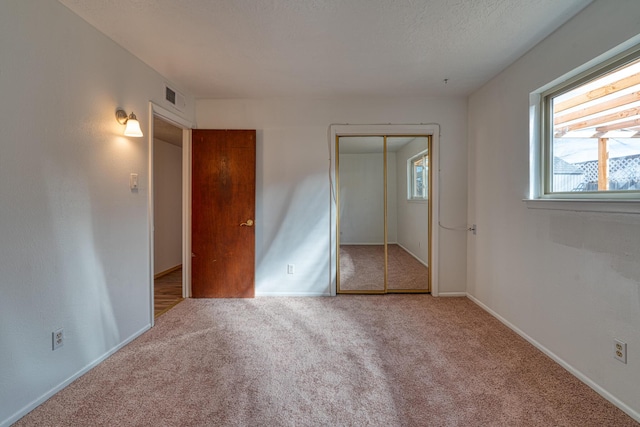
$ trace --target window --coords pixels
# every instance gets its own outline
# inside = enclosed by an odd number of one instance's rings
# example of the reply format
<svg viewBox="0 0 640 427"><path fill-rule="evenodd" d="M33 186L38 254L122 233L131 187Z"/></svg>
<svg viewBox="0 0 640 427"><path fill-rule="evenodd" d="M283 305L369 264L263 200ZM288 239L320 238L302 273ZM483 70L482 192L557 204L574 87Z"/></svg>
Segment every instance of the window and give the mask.
<svg viewBox="0 0 640 427"><path fill-rule="evenodd" d="M408 160L408 199L411 200L428 200L428 152L425 151L413 157Z"/></svg>
<svg viewBox="0 0 640 427"><path fill-rule="evenodd" d="M543 134L542 188L545 196L568 197L638 197L640 193L640 52L637 47L634 51L587 72L571 82L562 84L542 94Z"/></svg>

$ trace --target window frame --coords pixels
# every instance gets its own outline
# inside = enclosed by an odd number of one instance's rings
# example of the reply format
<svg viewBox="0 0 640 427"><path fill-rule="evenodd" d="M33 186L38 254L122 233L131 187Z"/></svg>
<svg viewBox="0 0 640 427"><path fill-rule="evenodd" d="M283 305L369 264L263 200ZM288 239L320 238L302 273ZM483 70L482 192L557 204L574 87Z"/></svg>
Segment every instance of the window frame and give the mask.
<svg viewBox="0 0 640 427"><path fill-rule="evenodd" d="M427 149L407 159L407 201L414 202L427 202L429 199L429 185L428 181L430 177L429 172L429 166L428 162L429 156L429 150ZM423 182L425 197L418 197L414 196L415 181L414 172L414 162L419 159L427 160L423 166L424 169L422 175L427 181L425 186Z"/></svg>
<svg viewBox="0 0 640 427"><path fill-rule="evenodd" d="M609 54L609 58L605 60L599 59L594 60L575 71L573 76L564 76L535 92L530 94L530 111L531 115L530 130L530 185L529 198L525 200L531 208L579 210L603 212L607 211L640 213L640 190L623 191L551 192L551 185L553 178L552 159L553 129L553 119L552 102L554 98L596 79L626 64L640 59L640 43L615 55ZM628 206L622 206L626 201ZM555 204L549 202L560 202ZM611 203L611 207L606 207Z"/></svg>

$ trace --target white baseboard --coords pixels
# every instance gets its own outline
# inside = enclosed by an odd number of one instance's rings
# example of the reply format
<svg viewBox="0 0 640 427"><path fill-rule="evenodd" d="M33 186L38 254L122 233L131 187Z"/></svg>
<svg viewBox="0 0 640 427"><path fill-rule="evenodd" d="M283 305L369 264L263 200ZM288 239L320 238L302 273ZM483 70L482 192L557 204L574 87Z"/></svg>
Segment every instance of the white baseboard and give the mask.
<svg viewBox="0 0 640 427"><path fill-rule="evenodd" d="M262 292L256 291L255 296L258 297L320 297L331 296L331 294L327 292L267 292Z"/></svg>
<svg viewBox="0 0 640 427"><path fill-rule="evenodd" d="M464 292L439 292L438 295L440 297L466 297L468 293Z"/></svg>
<svg viewBox="0 0 640 427"><path fill-rule="evenodd" d="M150 323L115 347L93 361L65 380L42 395L31 402L8 418L0 422L0 427L8 427L23 417L74 381L86 373L145 332L151 328Z"/></svg>
<svg viewBox="0 0 640 427"><path fill-rule="evenodd" d="M623 411L635 420L640 422L640 413L636 411L617 398L599 385L583 373L568 363L534 339L521 330L501 316L472 295L467 294L468 298L484 310L490 314L530 343L560 365L577 378L614 405Z"/></svg>
<svg viewBox="0 0 640 427"><path fill-rule="evenodd" d="M368 246L383 246L384 244L384 242L363 242L365 243L357 242L347 242L341 241L340 244L343 245L349 245Z"/></svg>
<svg viewBox="0 0 640 427"><path fill-rule="evenodd" d="M405 247L402 245L398 243L395 243L419 262L425 266L428 267L428 263L420 259L420 258Z"/></svg>
<svg viewBox="0 0 640 427"><path fill-rule="evenodd" d="M173 272L177 270L182 268L182 264L179 264L175 266L167 269L158 273L154 274L154 280L159 278L163 276Z"/></svg>

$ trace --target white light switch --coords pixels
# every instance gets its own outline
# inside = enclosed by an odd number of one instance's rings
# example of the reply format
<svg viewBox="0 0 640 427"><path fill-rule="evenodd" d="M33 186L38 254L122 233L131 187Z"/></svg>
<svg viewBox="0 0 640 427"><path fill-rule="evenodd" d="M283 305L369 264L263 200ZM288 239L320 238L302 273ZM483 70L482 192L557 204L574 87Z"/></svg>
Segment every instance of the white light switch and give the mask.
<svg viewBox="0 0 640 427"><path fill-rule="evenodd" d="M138 174L136 173L131 173L130 176L130 189L133 190L137 190L138 188Z"/></svg>

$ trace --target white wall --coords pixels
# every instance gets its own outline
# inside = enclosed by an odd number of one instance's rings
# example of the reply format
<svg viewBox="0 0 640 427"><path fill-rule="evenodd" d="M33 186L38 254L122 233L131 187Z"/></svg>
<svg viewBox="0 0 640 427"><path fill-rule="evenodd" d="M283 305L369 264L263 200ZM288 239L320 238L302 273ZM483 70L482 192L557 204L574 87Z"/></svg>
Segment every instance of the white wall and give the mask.
<svg viewBox="0 0 640 427"><path fill-rule="evenodd" d="M340 200L340 244L384 244L384 238L384 155L380 153L363 153L359 154L340 154L340 172L339 176L340 190L339 194Z"/></svg>
<svg viewBox="0 0 640 427"><path fill-rule="evenodd" d="M397 183L396 154L395 152L387 152L387 243L397 243L398 216L397 207Z"/></svg>
<svg viewBox="0 0 640 427"><path fill-rule="evenodd" d="M154 162L154 275L179 265L182 263L182 148L158 139L154 139L154 148L153 152Z"/></svg>
<svg viewBox="0 0 640 427"><path fill-rule="evenodd" d="M521 200L529 195L529 94L537 89L636 35L640 30L640 2L633 0L603 1L596 1L469 98L469 223L477 223L478 233L468 238L468 292L474 298L562 360L611 399L616 400L640 421L640 218L636 215L576 212L529 209ZM627 341L629 350L628 364L624 365L614 359L612 352L614 337Z"/></svg>
<svg viewBox="0 0 640 427"><path fill-rule="evenodd" d="M358 154L340 154L340 185L340 244L384 244L384 155L375 153L362 153ZM395 153L388 153L388 166L389 170L387 181L388 195L387 218L387 238L389 243L395 243L397 239L397 221L395 197L396 188L395 165Z"/></svg>
<svg viewBox="0 0 640 427"><path fill-rule="evenodd" d="M256 271L256 291L257 295L276 294L298 294L307 295L328 294L330 285L330 189L329 180L330 154L329 127L330 123L441 123L440 151L441 177L441 215L453 224L466 225L467 197L466 152L466 100L461 98L343 98L337 99L199 100L196 104L198 128L257 128ZM466 279L466 232L441 230L439 245L439 292L464 292ZM287 263L296 264L296 275L286 275Z"/></svg>
<svg viewBox="0 0 640 427"><path fill-rule="evenodd" d="M404 248L425 264L429 265L429 202L425 201L409 201L407 197L408 193L407 182L407 161L428 148L427 142L427 138L416 138L403 147L396 153L397 185L397 191L398 243Z"/></svg>
<svg viewBox="0 0 640 427"><path fill-rule="evenodd" d="M146 138L122 137L123 127L115 121L115 108L122 107L137 114L144 131L149 132L148 103L151 99L162 106L162 77L84 22L58 2L47 0L3 0L0 4L0 130L0 277L2 294L0 304L0 425L7 425L40 402L65 382L149 326L151 318L148 201L148 142ZM51 349L51 331L63 327L65 332L65 345L54 353ZM129 191L129 175L132 171L139 174L139 192ZM189 98L188 117L193 118L193 99Z"/></svg>

